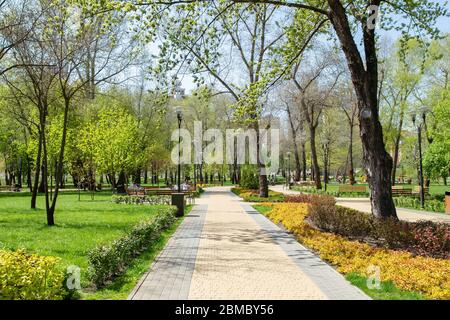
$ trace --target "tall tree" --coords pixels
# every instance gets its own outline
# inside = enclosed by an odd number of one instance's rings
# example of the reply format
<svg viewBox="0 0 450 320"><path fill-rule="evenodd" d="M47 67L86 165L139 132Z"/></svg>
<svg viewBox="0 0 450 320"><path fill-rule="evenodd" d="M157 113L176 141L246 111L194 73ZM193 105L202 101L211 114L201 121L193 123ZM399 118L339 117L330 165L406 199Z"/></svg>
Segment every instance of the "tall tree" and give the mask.
<svg viewBox="0 0 450 320"><path fill-rule="evenodd" d="M360 135L363 146L363 157L369 185L371 190L371 204L373 216L380 218L397 217L391 189L392 158L386 151L383 139L383 131L379 119L378 104L378 65L376 35L377 24L376 20L378 11L383 9L384 13L381 27L392 28L403 31L407 34L408 30L422 30L433 36L438 35L439 31L433 27L437 18L448 14L445 5L438 2L426 0L406 2L402 1L367 0L358 2L338 0L316 1L307 2L293 1L249 0L234 0L234 2L267 3L277 4L301 10L311 11L328 18L338 38L345 56L355 90L358 103ZM355 26L362 32L362 47L357 45L357 35L353 31ZM410 24L404 22L397 24L392 14L402 15Z"/></svg>
<svg viewBox="0 0 450 320"><path fill-rule="evenodd" d="M390 29L396 28L407 33L411 31L424 31L433 36L438 35L438 30L433 27L438 17L448 14L444 4L429 0L408 1L366 0L357 1L337 0L286 1L278 0L235 0L215 2L211 1L178 0L162 2L145 1L136 3L125 1L115 1L108 4L108 9L112 10L118 8L140 12L139 7L146 6L147 10L146 20L149 26L155 28L156 24L154 20L163 16L165 19L172 6L189 14L198 9L198 3L215 5L219 12L226 12L233 4L240 5L244 3L257 4L263 6L270 4L290 8L296 12L300 11L312 13L330 22L343 50L355 90L358 103L360 135L363 146L363 157L368 181L371 191L371 203L373 215L378 218L396 217L396 211L392 198L391 183L392 159L385 149L382 127L379 118L378 62L376 36L377 25L376 20L379 9L384 11L381 26ZM207 20L201 32L207 33L211 24ZM298 44L289 44L294 50L301 51ZM192 32L191 24L186 24L185 32ZM394 14L401 15L405 19L394 19ZM361 37L361 46L356 44Z"/></svg>

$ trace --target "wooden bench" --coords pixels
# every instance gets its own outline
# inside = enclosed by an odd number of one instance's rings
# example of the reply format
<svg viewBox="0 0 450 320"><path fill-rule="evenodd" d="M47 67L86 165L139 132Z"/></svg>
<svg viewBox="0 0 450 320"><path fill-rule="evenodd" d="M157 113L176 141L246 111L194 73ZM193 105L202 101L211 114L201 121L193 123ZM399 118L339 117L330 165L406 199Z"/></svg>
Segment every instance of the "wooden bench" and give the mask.
<svg viewBox="0 0 450 320"><path fill-rule="evenodd" d="M176 193L179 191L165 188L166 189L160 189L150 188L145 190L145 194L149 196L165 196L172 195L172 193ZM188 199L191 204L195 203L195 189L190 188L189 190L184 190L180 192L183 193L187 196L188 196Z"/></svg>
<svg viewBox="0 0 450 320"><path fill-rule="evenodd" d="M402 186L393 186L392 189L392 196L408 196L412 195L412 190L413 189Z"/></svg>
<svg viewBox="0 0 450 320"><path fill-rule="evenodd" d="M366 186L360 186L344 185L340 185L338 189L338 192L341 193L366 193L367 191Z"/></svg>
<svg viewBox="0 0 450 320"><path fill-rule="evenodd" d="M412 191L412 194L415 195L420 195L420 193L421 187L419 186L415 186ZM429 195L429 187L424 187L424 193L425 195Z"/></svg>
<svg viewBox="0 0 450 320"><path fill-rule="evenodd" d="M315 187L315 182L313 181L300 181L296 182L296 185L301 186L311 187Z"/></svg>
<svg viewBox="0 0 450 320"><path fill-rule="evenodd" d="M132 196L141 196L141 197L146 195L146 190L143 188L138 187L134 187L128 188L127 186L126 191L127 195Z"/></svg>
<svg viewBox="0 0 450 320"><path fill-rule="evenodd" d="M1 186L0 187L0 191L9 192L20 192L21 190L21 188L17 186L3 185Z"/></svg>

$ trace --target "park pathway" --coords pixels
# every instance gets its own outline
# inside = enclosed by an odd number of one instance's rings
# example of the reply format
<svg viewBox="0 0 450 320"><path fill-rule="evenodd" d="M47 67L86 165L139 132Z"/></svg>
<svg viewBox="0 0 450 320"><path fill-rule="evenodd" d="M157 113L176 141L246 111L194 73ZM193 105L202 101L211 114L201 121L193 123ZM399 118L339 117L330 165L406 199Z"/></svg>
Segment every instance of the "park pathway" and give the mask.
<svg viewBox="0 0 450 320"><path fill-rule="evenodd" d="M441 222L450 223L450 215L439 213L424 211L402 208L397 208L397 214L400 219L406 221L414 222L422 220L427 220L435 222ZM371 213L371 207L369 198L335 198L338 205L346 207L367 213ZM302 192L291 190L286 189L283 185L270 186L271 190L279 192L289 195L299 194Z"/></svg>
<svg viewBox="0 0 450 320"><path fill-rule="evenodd" d="M143 277L129 297L134 300L161 299L342 299L369 299L365 294L345 280L345 278L296 241L292 236L281 229L231 192L229 187L216 187L207 189L194 208L185 219L147 273Z"/></svg>

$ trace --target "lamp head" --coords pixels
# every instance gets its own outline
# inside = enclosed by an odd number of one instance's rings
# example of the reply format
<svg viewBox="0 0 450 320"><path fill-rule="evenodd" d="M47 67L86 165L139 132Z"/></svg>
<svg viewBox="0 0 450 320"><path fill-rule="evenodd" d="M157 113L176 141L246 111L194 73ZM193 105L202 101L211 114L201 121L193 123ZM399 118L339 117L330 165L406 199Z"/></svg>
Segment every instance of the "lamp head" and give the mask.
<svg viewBox="0 0 450 320"><path fill-rule="evenodd" d="M179 108L179 110L177 110L177 113L176 111L178 121L182 121L182 112Z"/></svg>

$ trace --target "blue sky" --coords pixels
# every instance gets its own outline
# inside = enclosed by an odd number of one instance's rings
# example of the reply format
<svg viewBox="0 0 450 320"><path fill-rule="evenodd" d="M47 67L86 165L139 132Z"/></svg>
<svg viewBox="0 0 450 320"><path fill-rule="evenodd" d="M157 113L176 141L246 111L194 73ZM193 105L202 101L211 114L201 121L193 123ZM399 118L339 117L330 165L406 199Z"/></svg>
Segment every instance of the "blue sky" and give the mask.
<svg viewBox="0 0 450 320"><path fill-rule="evenodd" d="M444 33L450 33L450 18L448 17L440 17L437 22L437 27ZM187 92L188 93L194 89L195 89L195 85L193 82L193 78L188 75L184 75L182 79L182 84L183 88L185 88ZM397 32L393 31L386 31L380 30L379 33L381 35L387 35L392 39L396 39L399 35ZM447 8L450 13L450 3L447 2Z"/></svg>

